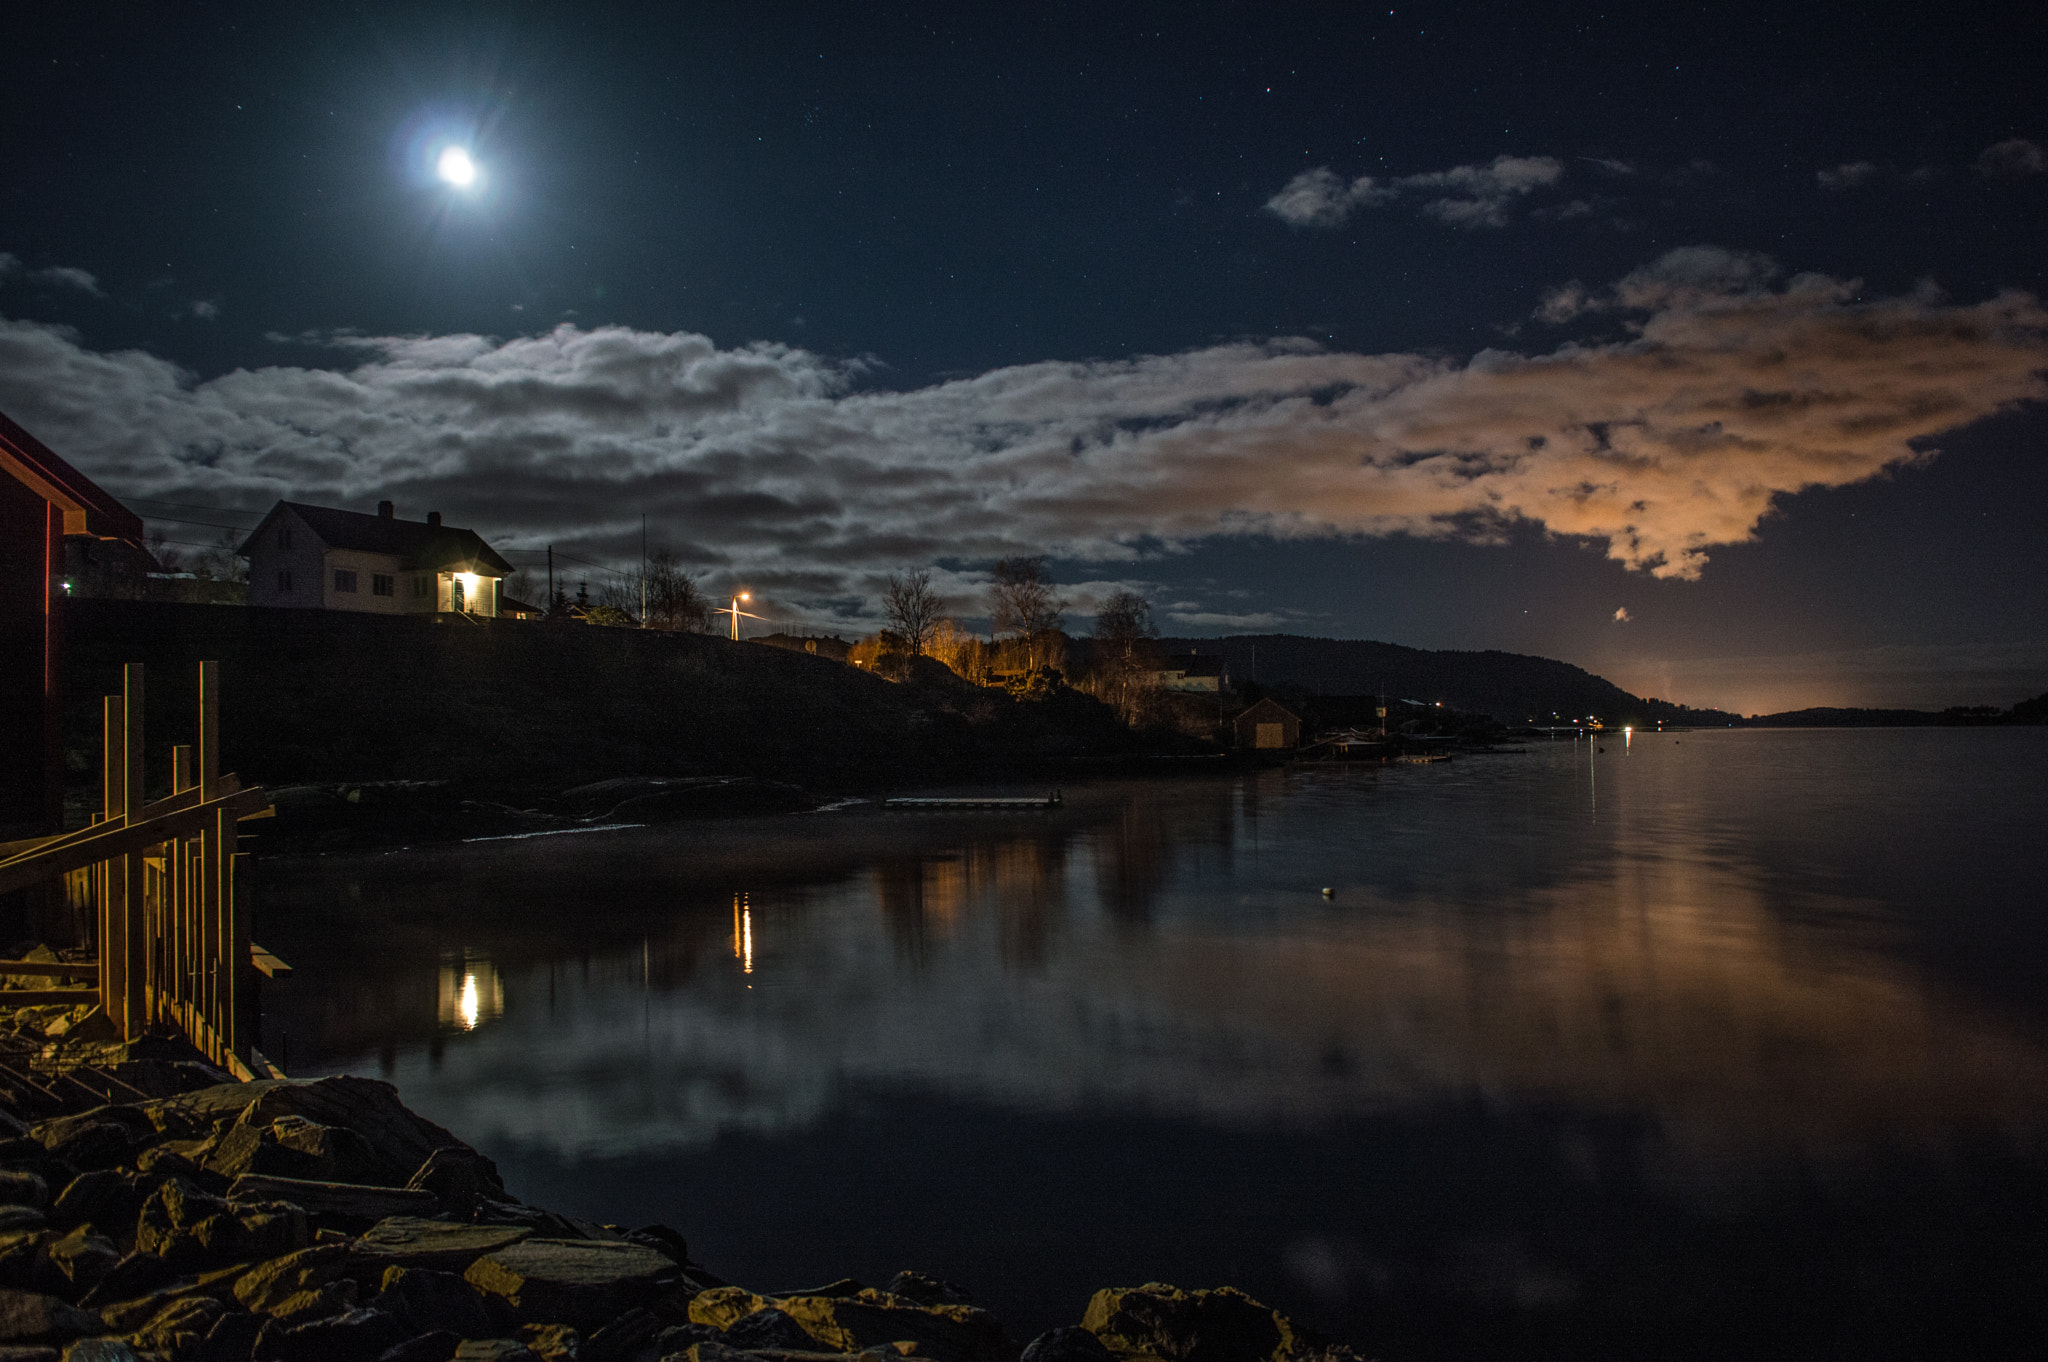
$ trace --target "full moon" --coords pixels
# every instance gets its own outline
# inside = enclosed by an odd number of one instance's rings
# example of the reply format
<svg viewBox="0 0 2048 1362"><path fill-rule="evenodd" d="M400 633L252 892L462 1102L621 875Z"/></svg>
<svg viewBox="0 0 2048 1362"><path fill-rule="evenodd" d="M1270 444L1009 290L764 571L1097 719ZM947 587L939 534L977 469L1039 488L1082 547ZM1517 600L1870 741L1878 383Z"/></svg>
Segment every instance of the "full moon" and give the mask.
<svg viewBox="0 0 2048 1362"><path fill-rule="evenodd" d="M437 173L441 179L457 187L469 187L477 178L477 168L465 148L458 146L449 146L440 154L436 166Z"/></svg>

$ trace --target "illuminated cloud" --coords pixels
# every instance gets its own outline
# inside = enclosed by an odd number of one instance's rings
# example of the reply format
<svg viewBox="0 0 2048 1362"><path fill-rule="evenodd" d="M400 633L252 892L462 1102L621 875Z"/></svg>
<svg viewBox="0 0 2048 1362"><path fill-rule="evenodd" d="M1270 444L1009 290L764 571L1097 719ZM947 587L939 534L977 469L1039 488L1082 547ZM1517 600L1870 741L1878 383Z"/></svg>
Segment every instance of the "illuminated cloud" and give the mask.
<svg viewBox="0 0 2048 1362"><path fill-rule="evenodd" d="M1563 176L1563 163L1551 157L1516 157L1503 155L1486 165L1470 165L1383 181L1365 175L1348 183L1324 166L1298 174L1264 205L1284 221L1298 227L1335 227L1345 222L1356 209L1390 204L1403 199L1419 202L1421 212L1445 224L1466 229L1505 226L1513 203L1535 190L1557 183Z"/></svg>
<svg viewBox="0 0 2048 1362"><path fill-rule="evenodd" d="M263 508L278 496L365 509L388 497L413 516L432 506L512 547L550 543L591 557L636 555L641 513L695 565L798 600L857 601L903 564L1041 551L1100 562L1133 562L1221 537L1419 536L1496 543L1517 520L1590 543L1628 566L1663 577L1697 577L1715 546L1745 542L1784 493L1854 483L1929 454L1928 440L2044 392L2047 313L2024 293L1958 305L1929 293L1870 299L1855 282L1802 274L1778 288L1765 258L1699 246L1673 252L1580 301L1623 333L1534 355L1489 349L1462 363L1434 355L1333 353L1298 339L1224 345L1174 355L1018 365L911 391L862 390L860 369L780 344L723 349L701 335L567 327L506 342L472 335L336 339L343 367L242 369L204 382L145 352L94 352L61 327L0 320L0 406L116 492L192 504Z"/></svg>

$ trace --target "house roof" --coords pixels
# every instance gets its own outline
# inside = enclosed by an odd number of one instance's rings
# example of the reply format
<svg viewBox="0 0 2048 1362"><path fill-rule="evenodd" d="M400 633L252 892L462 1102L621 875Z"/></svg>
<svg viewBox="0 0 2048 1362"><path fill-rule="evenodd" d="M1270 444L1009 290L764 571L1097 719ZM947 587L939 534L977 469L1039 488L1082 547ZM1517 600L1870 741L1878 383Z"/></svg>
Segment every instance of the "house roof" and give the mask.
<svg viewBox="0 0 2048 1362"><path fill-rule="evenodd" d="M241 556L250 556L251 547L280 511L288 508L329 548L393 555L401 559L401 569L438 569L459 566L496 575L510 575L515 569L472 530L302 504L280 501L238 551Z"/></svg>
<svg viewBox="0 0 2048 1362"><path fill-rule="evenodd" d="M65 534L86 534L143 545L144 529L141 519L4 414L0 414L0 470L11 475L38 495L65 511Z"/></svg>

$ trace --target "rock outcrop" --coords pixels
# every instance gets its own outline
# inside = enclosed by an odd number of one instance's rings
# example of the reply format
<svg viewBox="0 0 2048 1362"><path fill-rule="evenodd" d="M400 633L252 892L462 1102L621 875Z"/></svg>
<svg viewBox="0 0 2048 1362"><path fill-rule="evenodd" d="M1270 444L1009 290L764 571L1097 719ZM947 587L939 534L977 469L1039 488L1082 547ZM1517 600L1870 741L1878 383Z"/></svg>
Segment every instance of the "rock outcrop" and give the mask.
<svg viewBox="0 0 2048 1362"><path fill-rule="evenodd" d="M955 1285L907 1271L882 1290L851 1281L772 1296L724 1284L690 1259L684 1238L670 1227L594 1225L518 1202L487 1158L405 1108L389 1084L348 1077L218 1084L131 1104L102 1104L28 1124L0 1122L0 1159L0 1362L571 1362L875 1362L908 1357L940 1362L1020 1362L1020 1350L995 1318ZM1283 1316L1231 1289L1187 1292L1154 1284L1097 1293L1079 1326L1050 1331L1021 1352L1022 1362L1334 1362L1351 1354L1308 1337Z"/></svg>

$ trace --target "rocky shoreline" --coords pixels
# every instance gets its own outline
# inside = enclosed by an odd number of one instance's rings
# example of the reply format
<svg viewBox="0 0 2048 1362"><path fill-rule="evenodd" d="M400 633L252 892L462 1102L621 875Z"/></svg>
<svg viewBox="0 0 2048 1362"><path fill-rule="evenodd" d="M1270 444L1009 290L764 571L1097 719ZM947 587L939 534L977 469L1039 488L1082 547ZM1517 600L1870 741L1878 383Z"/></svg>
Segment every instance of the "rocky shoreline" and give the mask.
<svg viewBox="0 0 2048 1362"><path fill-rule="evenodd" d="M482 1362L813 1362L915 1358L963 1362L1355 1362L1352 1350L1316 1338L1234 1288L1186 1291L1158 1283L1097 1291L1079 1322L1020 1345L963 1288L908 1270L878 1289L847 1279L806 1291L765 1294L725 1282L690 1257L684 1235L666 1226L597 1225L523 1203L505 1187L491 1160L403 1105L391 1084L353 1076L235 1082L168 1035L125 1045L98 1042L63 1008L24 1007L0 1024L0 1362Z"/></svg>

